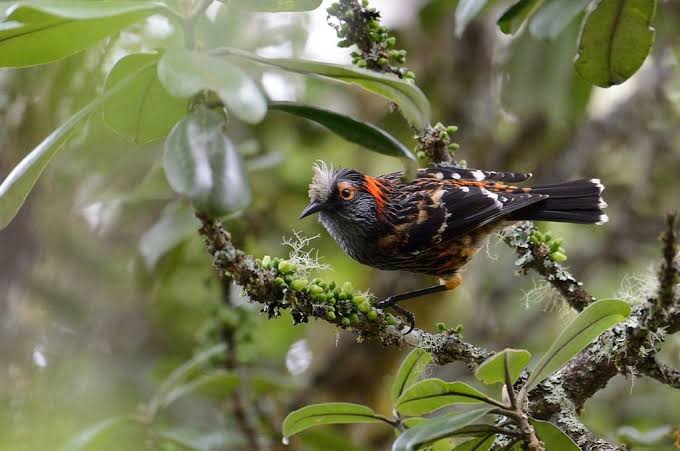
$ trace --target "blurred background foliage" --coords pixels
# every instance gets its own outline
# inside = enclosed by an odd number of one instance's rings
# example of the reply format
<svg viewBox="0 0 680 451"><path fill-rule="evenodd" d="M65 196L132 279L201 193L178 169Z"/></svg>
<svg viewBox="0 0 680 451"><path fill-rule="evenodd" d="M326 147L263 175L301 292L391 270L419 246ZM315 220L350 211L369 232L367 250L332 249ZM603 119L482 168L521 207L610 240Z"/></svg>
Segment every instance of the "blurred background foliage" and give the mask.
<svg viewBox="0 0 680 451"><path fill-rule="evenodd" d="M103 419L138 412L172 370L213 343L216 330L237 325L239 368L252 396L246 406L273 449L281 447L279 428L284 415L303 404L335 400L389 407L389 381L403 353L374 343L356 343L353 337L321 322L292 327L289 316L268 321L233 288L233 306L225 310L209 257L198 234L178 241L159 259L145 245L144 235L171 209L181 215L186 206L173 200L158 164L162 155L162 140L135 146L112 131L97 113L54 160L12 224L0 233L0 438L0 450L55 450L84 428ZM434 119L459 126L457 156L475 168L532 171L537 182L596 176L605 182L611 222L603 227L551 226L556 235L564 236L570 267L595 296L641 300L651 290L664 211L679 207L680 141L680 3L660 0L655 20L656 42L644 66L628 82L607 90L590 86L574 72L573 63L580 21L577 15L554 37L525 30L515 39L500 33L495 23L507 2L492 2L459 34L455 27L456 0L372 1L409 55L408 65L432 104ZM250 208L224 222L239 246L253 255L286 256L281 240L298 229L308 236L321 235L313 244L333 270L323 275L383 295L423 286L424 281L413 275L379 272L348 259L316 221L296 219L306 203L311 167L316 159L377 175L401 169L399 160L369 152L303 120L272 111L257 126L230 120L228 133L249 168L254 201ZM180 38L174 25L162 16L153 16L90 49L50 65L0 71L0 173L4 177L23 156L69 116L96 96L113 64L128 53L151 49ZM464 285L454 292L409 302L424 330L436 330L435 323L463 324L466 340L488 348L521 347L540 355L570 317L556 295L538 279L515 277L512 251L495 238L466 271ZM198 42L207 47L230 45L269 56L289 56L348 63L350 49L337 49L334 31L326 25L327 0L314 13L244 13L215 1L196 29ZM208 392L184 397L155 418L153 427L119 424L96 439L88 449L182 449L181 440L190 440L206 449L246 449L225 396ZM586 405L585 423L596 432L614 440L621 425L643 430L680 425L680 399L675 391L652 381L618 377ZM246 65L272 100L299 100L378 124L413 148L412 133L400 114L389 112L387 102L359 90L256 65ZM394 439L388 427L369 427L325 428L300 434L286 450L383 450ZM680 366L680 337L673 337L662 352L668 364ZM470 378L458 364L432 370L446 380ZM172 441L149 433L157 426L176 435ZM196 227L190 216L183 215L187 227Z"/></svg>

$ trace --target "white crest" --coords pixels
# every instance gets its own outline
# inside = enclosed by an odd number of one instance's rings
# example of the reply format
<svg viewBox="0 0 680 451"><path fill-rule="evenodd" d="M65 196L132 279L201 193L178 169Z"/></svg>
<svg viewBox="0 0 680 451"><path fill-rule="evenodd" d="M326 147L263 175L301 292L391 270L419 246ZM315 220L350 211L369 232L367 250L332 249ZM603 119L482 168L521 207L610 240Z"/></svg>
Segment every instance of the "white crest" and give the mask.
<svg viewBox="0 0 680 451"><path fill-rule="evenodd" d="M333 189L333 182L336 174L332 164L329 168L324 161L318 161L313 167L314 175L310 184L308 193L311 200L324 203L330 195Z"/></svg>

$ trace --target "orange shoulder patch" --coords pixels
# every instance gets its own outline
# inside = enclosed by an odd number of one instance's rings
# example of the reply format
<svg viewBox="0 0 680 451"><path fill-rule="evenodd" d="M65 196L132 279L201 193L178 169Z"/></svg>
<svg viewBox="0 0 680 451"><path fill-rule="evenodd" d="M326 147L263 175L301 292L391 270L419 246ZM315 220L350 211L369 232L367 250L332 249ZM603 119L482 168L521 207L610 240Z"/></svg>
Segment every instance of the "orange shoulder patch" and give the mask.
<svg viewBox="0 0 680 451"><path fill-rule="evenodd" d="M382 210L385 205L386 201L385 188L383 184L375 178L366 174L364 177L364 184L367 192L372 195L375 200L378 214L381 214Z"/></svg>

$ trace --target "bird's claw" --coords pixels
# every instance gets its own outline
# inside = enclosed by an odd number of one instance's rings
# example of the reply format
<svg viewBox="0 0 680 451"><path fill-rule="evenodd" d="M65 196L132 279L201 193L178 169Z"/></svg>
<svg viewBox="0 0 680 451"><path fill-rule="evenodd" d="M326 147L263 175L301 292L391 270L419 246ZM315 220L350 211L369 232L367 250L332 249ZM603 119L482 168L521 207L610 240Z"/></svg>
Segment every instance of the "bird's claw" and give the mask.
<svg viewBox="0 0 680 451"><path fill-rule="evenodd" d="M383 310L391 307L394 311L403 316L409 324L409 328L403 335L407 335L412 332L415 327L415 318L414 314L398 305L397 304L395 298L389 297L382 300L375 304L375 308L381 309Z"/></svg>

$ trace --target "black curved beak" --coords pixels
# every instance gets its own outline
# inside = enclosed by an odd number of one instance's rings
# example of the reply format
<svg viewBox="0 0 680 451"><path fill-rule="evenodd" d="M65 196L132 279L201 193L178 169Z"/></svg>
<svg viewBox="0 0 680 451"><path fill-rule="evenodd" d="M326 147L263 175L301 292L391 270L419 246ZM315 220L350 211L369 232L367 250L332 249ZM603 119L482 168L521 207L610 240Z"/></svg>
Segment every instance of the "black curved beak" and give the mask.
<svg viewBox="0 0 680 451"><path fill-rule="evenodd" d="M299 218L300 219L302 219L312 214L316 213L322 209L322 205L319 202L313 201L304 209Z"/></svg>

